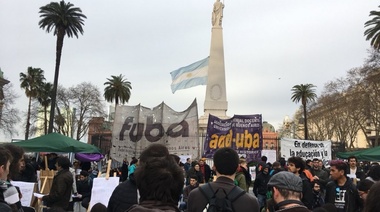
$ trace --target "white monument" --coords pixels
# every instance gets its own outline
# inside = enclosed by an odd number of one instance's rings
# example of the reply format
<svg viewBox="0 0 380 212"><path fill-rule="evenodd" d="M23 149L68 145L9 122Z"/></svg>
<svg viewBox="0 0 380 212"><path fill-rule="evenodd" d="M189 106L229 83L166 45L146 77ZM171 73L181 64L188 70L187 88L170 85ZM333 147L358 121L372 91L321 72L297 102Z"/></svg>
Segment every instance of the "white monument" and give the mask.
<svg viewBox="0 0 380 212"><path fill-rule="evenodd" d="M207 126L209 113L220 118L225 119L230 118L226 114L228 107L226 91L225 69L224 60L223 33L222 23L223 13L224 4L220 0L216 0L214 4L212 15L212 23L211 44L209 57L208 77L204 107L204 114L200 117L199 121L200 135L205 134Z"/></svg>

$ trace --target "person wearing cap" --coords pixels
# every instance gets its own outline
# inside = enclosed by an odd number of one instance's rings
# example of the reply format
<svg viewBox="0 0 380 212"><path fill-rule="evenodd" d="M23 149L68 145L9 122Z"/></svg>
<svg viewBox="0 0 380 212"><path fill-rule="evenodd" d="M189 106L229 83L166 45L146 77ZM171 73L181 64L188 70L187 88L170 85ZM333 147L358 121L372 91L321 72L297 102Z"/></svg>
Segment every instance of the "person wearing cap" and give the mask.
<svg viewBox="0 0 380 212"><path fill-rule="evenodd" d="M359 195L356 187L350 178L346 177L348 170L348 165L343 161L339 160L335 160L330 162L330 174L332 181L328 182L326 186L326 190L325 203L331 203L335 205L338 212L354 212L362 210L362 202Z"/></svg>
<svg viewBox="0 0 380 212"><path fill-rule="evenodd" d="M233 189L240 189L243 193L244 191L235 185L234 186L234 182L235 174L239 165L239 157L236 151L229 147L219 148L215 153L213 157L215 171L216 173L216 181L210 182L206 186L210 185L213 191L219 191L215 194L218 198L222 198L226 196ZM232 207L235 212L259 211L259 204L257 200L254 196L249 194L245 192L244 194L239 197L234 201L232 203ZM188 198L188 212L196 212L203 211L209 203L207 199L202 192L198 187L191 191ZM224 194L223 189L225 192Z"/></svg>
<svg viewBox="0 0 380 212"><path fill-rule="evenodd" d="M284 212L288 211L295 212L308 212L310 211L301 201L303 186L301 178L297 176L290 172L279 172L271 177L268 183L268 187L272 190L272 196L275 203L274 209L267 209L270 211L279 211Z"/></svg>

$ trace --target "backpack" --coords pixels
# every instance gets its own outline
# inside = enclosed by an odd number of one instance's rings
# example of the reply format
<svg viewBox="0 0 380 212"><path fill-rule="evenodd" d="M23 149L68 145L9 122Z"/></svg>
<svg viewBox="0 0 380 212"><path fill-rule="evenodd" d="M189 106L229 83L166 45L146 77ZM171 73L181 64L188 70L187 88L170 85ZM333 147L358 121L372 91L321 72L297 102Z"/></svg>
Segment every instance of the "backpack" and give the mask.
<svg viewBox="0 0 380 212"><path fill-rule="evenodd" d="M209 182L208 184L199 187L199 189L206 198L207 198L208 202L207 212L234 212L233 205L231 204L235 201L240 197L246 193L246 192L239 187L238 186L234 186L234 188L227 194L226 192L223 188L219 188L214 192ZM216 195L219 191L224 193L224 197L221 198Z"/></svg>

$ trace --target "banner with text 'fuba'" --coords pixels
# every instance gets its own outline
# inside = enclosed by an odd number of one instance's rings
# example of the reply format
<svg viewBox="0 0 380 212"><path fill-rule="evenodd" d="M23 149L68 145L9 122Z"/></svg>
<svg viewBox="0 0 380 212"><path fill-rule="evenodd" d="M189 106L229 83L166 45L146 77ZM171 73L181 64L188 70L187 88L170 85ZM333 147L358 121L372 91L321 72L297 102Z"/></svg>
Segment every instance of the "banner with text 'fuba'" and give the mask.
<svg viewBox="0 0 380 212"><path fill-rule="evenodd" d="M322 141L302 140L286 138L282 138L280 142L281 142L281 157L283 157L287 160L290 157L295 156L303 158L305 160L309 159L313 160L315 158L321 159L323 162L328 161L330 161L332 157L331 154L331 141Z"/></svg>
<svg viewBox="0 0 380 212"><path fill-rule="evenodd" d="M240 157L244 157L249 161L256 160L261 157L262 141L262 118L261 114L251 115L235 115L229 119L221 119L217 117L210 114L208 119L208 123L206 136L204 144L204 153L203 157L212 158L216 150L223 147L230 147L236 150Z"/></svg>
<svg viewBox="0 0 380 212"><path fill-rule="evenodd" d="M161 104L152 109L140 105L134 106L118 106L116 109L115 118L112 133L112 145L110 155L112 158L120 162L126 157L129 161L132 156L138 158L143 150L151 144L156 143L164 144L168 149L170 153L178 155L192 155L192 159L198 157L199 148L198 135L198 120L197 103L195 99L192 104L183 112L179 112L175 111L164 103Z"/></svg>

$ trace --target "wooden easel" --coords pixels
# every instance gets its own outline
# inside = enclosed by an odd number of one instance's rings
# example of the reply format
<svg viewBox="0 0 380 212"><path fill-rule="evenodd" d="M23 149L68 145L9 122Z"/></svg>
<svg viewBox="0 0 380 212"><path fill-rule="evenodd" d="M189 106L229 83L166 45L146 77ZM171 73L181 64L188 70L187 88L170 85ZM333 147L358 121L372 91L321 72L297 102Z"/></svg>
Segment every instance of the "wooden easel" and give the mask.
<svg viewBox="0 0 380 212"><path fill-rule="evenodd" d="M49 170L48 165L47 158L48 157L44 156L45 168L45 170L40 170L40 178L41 184L40 193L43 194L49 194L56 171L54 170Z"/></svg>
<svg viewBox="0 0 380 212"><path fill-rule="evenodd" d="M45 170L40 170L40 175L41 187L39 191L41 194L45 194L45 195L49 194L50 191L52 186L53 179L56 173L56 171L54 170L49 170L48 166L47 157L46 155L44 156ZM37 211L42 211L43 206L44 207L41 200L38 200L37 205L35 208L37 208Z"/></svg>

